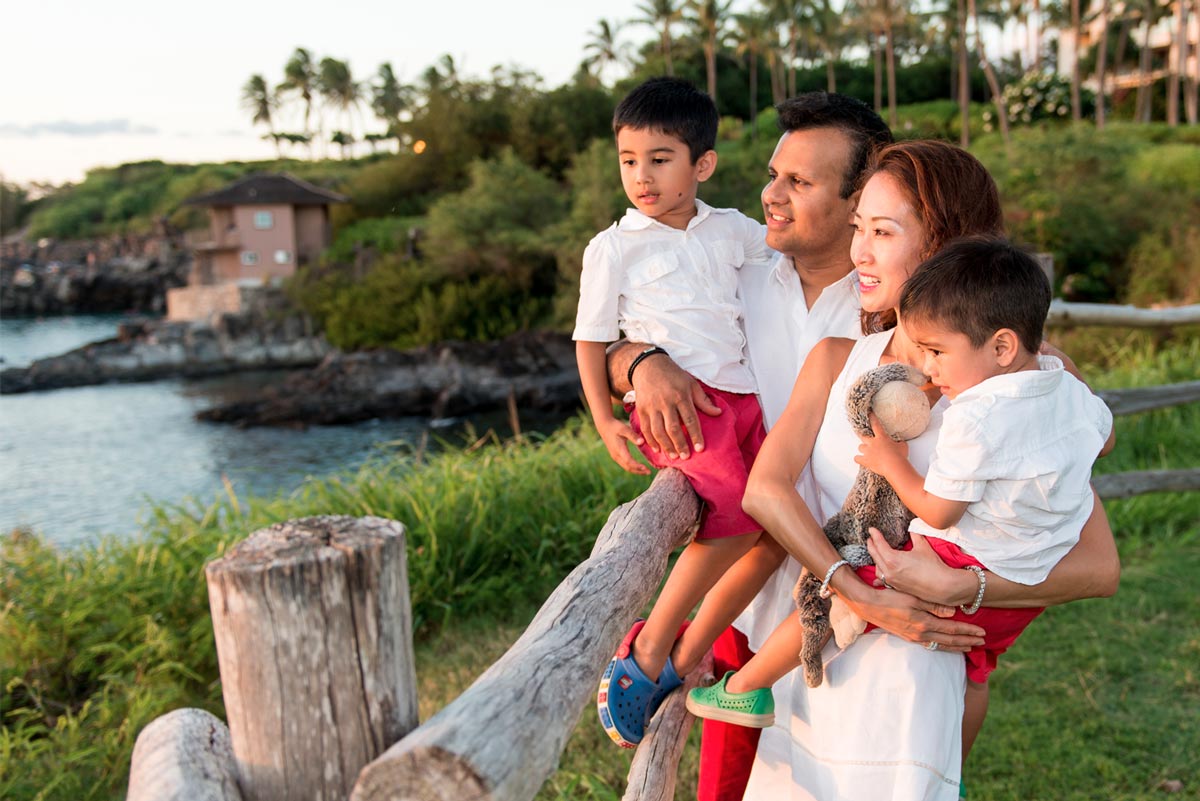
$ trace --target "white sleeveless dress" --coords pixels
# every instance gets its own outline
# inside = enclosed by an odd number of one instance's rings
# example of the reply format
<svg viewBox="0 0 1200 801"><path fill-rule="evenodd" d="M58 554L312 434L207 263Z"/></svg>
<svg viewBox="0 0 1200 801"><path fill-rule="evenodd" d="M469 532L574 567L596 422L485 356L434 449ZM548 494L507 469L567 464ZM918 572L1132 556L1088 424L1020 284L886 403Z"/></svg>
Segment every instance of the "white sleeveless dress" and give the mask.
<svg viewBox="0 0 1200 801"><path fill-rule="evenodd" d="M776 723L762 734L745 800L753 801L956 801L958 795L965 668L962 654L930 651L922 646L876 630L863 635L843 652L831 641L825 650L826 674L821 688L808 689L800 669L775 684ZM832 390L805 480L814 484L797 488L815 503L814 516L821 523L839 509L859 468L853 460L859 443L845 414L846 388L864 372L877 365L892 332L868 336L856 343ZM759 596L749 626L744 616L738 624L756 651L781 619L794 611L791 594L800 566L790 558ZM921 473L926 471L946 403L944 398L934 407L928 431L909 443L909 458Z"/></svg>

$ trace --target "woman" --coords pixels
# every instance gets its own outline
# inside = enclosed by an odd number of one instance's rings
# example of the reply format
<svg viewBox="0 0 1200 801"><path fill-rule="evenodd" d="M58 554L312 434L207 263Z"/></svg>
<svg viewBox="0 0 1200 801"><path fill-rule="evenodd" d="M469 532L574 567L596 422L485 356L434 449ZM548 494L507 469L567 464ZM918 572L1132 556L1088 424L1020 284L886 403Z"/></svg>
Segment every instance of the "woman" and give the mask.
<svg viewBox="0 0 1200 801"><path fill-rule="evenodd" d="M895 360L920 365L917 348L894 325L901 286L921 261L957 235L1002 233L1002 217L996 186L981 164L964 151L940 141L915 141L890 146L879 153L855 212L852 257L858 271L866 339L827 339L814 348L798 378L786 411L771 431L751 475L744 506L778 542L820 577L839 559L818 524L839 509L858 469L854 461L858 442L844 419L845 388L866 369ZM964 664L958 648L939 648L937 640L911 641L876 630L840 653L833 644L826 649L826 680L821 688L809 689L798 671L774 686L777 724L763 733L745 799L957 799L961 765ZM1100 504L1075 548L1042 586L1022 587L988 574L986 604L995 606L1056 603L1115 591L1115 550ZM945 567L932 553L872 552L883 571L923 576L932 603L969 605L979 588L974 573ZM800 570L797 562L788 559L738 624L756 650L791 607L790 593ZM840 600L864 617L868 593L891 592L868 587L850 570L836 570L830 583ZM931 391L932 420L926 433L909 443L909 459L924 473L941 419L941 397Z"/></svg>

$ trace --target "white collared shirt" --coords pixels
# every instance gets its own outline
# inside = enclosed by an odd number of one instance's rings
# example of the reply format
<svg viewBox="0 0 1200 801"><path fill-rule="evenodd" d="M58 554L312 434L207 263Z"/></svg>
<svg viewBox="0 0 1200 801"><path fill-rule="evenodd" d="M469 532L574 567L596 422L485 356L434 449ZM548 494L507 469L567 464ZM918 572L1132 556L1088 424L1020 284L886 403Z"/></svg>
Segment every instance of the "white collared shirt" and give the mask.
<svg viewBox="0 0 1200 801"><path fill-rule="evenodd" d="M742 301L750 364L757 379L765 426L769 430L781 415L789 399L797 377L810 350L822 337L862 338L857 274L852 271L823 290L810 309L807 305L801 283L791 258L777 253L775 260L768 264L747 264L739 273L739 291Z"/></svg>
<svg viewBox="0 0 1200 801"><path fill-rule="evenodd" d="M715 209L697 199L697 212L684 231L670 227L630 208L621 221L595 236L585 251L580 282L580 297L573 340L614 342L622 331L628 339L662 346L678 366L709 386L737 393L754 393L757 387L745 353L746 340L742 327L742 304L738 297L738 273L745 266L768 263L775 253L765 245L765 227L733 209Z"/></svg>
<svg viewBox="0 0 1200 801"><path fill-rule="evenodd" d="M994 376L959 394L946 410L924 488L937 497L971 503L957 525L939 531L918 518L909 529L953 542L1001 577L1026 585L1040 584L1074 544L1095 503L1090 487L1091 467L1112 428L1112 414L1104 402L1064 369L1061 360L1051 356L1039 356L1039 369Z"/></svg>

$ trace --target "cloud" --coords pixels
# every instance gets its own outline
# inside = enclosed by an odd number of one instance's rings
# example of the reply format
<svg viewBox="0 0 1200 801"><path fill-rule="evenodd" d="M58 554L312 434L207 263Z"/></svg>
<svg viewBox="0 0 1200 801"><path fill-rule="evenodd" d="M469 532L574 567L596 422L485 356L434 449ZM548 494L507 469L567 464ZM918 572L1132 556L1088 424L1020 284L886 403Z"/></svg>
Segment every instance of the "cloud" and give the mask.
<svg viewBox="0 0 1200 801"><path fill-rule="evenodd" d="M91 137L105 135L153 135L159 133L158 129L145 125L135 125L127 118L118 119L87 121L76 121L62 120L50 122L42 122L23 125L7 123L0 124L0 136L33 137L48 135L62 135L76 137Z"/></svg>

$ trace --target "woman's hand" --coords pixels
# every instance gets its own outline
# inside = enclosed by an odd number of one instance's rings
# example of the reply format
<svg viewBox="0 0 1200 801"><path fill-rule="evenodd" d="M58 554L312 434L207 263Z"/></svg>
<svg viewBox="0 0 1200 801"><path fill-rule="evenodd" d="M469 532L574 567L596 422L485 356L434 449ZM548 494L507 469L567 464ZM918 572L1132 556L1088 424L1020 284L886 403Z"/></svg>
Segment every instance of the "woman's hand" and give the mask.
<svg viewBox="0 0 1200 801"><path fill-rule="evenodd" d="M870 588L854 575L854 580L861 591L853 590L849 580L837 593L856 615L886 631L907 640L928 645L935 642L941 650L964 652L983 643L984 629L971 624L948 619L955 611L953 607L932 603L895 590ZM850 573L853 571L843 570L837 573Z"/></svg>
<svg viewBox="0 0 1200 801"><path fill-rule="evenodd" d="M973 573L947 566L937 555L922 535L911 532L912 550L892 549L878 529L871 527L867 548L876 566L877 577L876 586L886 586L935 604L943 604L953 609L955 605L972 603L979 584Z"/></svg>

